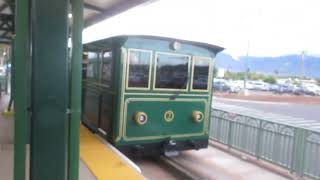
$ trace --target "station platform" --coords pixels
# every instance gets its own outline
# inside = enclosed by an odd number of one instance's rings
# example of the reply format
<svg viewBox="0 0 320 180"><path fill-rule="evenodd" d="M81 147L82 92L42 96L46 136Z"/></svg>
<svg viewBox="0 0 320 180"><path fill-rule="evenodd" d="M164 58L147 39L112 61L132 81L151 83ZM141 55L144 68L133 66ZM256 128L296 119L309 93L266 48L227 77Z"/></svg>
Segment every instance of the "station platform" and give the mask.
<svg viewBox="0 0 320 180"><path fill-rule="evenodd" d="M111 179L118 180L126 179L135 180L145 179L138 167L108 143L89 131L85 127L81 127L80 134L80 141L79 180L107 180ZM1 113L0 117L0 180L13 180L13 169L14 145L14 122L13 117L3 116ZM0 99L0 108L1 112L5 109L8 101L8 96L2 96ZM28 163L29 161L29 145L26 145L27 152L26 161L26 169L29 169ZM28 170L26 170L27 176L28 178Z"/></svg>

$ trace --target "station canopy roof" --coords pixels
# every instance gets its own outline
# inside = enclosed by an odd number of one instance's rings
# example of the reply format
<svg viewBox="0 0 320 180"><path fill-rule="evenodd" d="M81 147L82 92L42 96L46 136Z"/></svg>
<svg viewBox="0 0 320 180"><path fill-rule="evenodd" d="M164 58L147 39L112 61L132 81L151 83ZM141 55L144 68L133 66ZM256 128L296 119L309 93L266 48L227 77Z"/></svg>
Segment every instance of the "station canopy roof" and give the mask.
<svg viewBox="0 0 320 180"><path fill-rule="evenodd" d="M84 14L85 26L89 26L103 20L113 16L127 10L131 8L139 5L143 3L155 1L156 0L84 0Z"/></svg>
<svg viewBox="0 0 320 180"><path fill-rule="evenodd" d="M84 0L84 19L86 27L108 18L125 11L131 8L139 5L143 3L155 1L156 0ZM14 33L14 20L15 0L0 0L0 44L10 44L12 37Z"/></svg>

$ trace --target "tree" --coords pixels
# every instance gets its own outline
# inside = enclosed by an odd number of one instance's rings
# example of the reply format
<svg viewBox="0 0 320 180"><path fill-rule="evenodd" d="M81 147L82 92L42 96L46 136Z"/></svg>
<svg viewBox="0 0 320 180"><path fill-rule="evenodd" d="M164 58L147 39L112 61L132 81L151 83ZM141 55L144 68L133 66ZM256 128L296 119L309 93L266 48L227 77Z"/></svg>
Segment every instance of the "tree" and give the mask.
<svg viewBox="0 0 320 180"><path fill-rule="evenodd" d="M276 84L277 81L276 80L273 76L267 76L265 77L264 77L263 81L267 83L274 84Z"/></svg>

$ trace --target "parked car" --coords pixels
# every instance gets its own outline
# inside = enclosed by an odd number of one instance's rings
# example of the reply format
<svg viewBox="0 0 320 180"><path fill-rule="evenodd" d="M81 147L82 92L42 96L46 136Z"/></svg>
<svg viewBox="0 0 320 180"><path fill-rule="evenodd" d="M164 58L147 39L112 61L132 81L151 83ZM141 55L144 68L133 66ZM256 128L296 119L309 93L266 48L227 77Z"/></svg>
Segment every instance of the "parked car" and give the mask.
<svg viewBox="0 0 320 180"><path fill-rule="evenodd" d="M278 91L279 87L279 85L277 84L271 84L269 87L269 91L273 91L272 92Z"/></svg>
<svg viewBox="0 0 320 180"><path fill-rule="evenodd" d="M215 80L213 86L214 86L214 90L216 91L227 92L232 93L236 93L240 92L241 88L237 85L232 83L234 82L230 81L225 81Z"/></svg>
<svg viewBox="0 0 320 180"><path fill-rule="evenodd" d="M225 85L225 91L231 93L238 93L242 90L241 89L238 85L234 84L231 82L227 83Z"/></svg>
<svg viewBox="0 0 320 180"><path fill-rule="evenodd" d="M247 89L262 91L266 91L269 90L269 84L266 83L262 81L249 81L247 84Z"/></svg>
<svg viewBox="0 0 320 180"><path fill-rule="evenodd" d="M273 92L280 94L287 93L291 93L292 91L291 92L290 88L288 84L279 84L278 87L278 89Z"/></svg>
<svg viewBox="0 0 320 180"><path fill-rule="evenodd" d="M304 93L303 89L301 85L294 85L292 91L293 94L296 95L303 95Z"/></svg>
<svg viewBox="0 0 320 180"><path fill-rule="evenodd" d="M303 91L305 94L315 96L315 95L320 96L320 87L314 84L303 84L302 87Z"/></svg>
<svg viewBox="0 0 320 180"><path fill-rule="evenodd" d="M214 81L213 86L215 91L224 91L225 82L221 81Z"/></svg>
<svg viewBox="0 0 320 180"><path fill-rule="evenodd" d="M254 90L255 89L254 84L252 81L248 81L247 83L246 81L246 89L250 90Z"/></svg>

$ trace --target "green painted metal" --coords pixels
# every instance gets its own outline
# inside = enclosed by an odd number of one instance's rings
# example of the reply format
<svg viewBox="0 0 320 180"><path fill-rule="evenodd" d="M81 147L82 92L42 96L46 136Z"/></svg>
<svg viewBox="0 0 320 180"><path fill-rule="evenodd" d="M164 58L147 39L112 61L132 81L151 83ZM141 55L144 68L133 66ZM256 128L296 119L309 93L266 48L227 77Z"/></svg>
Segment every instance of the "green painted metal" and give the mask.
<svg viewBox="0 0 320 180"><path fill-rule="evenodd" d="M27 110L28 106L28 98L29 96L27 88L28 88L28 80L27 76L28 74L27 65L29 61L29 0L23 1L16 1L16 13L15 20L16 34L14 46L15 65L14 71L15 81L14 83L15 89L14 97L15 101L14 107L16 112L14 115L15 122L14 147L14 180L25 180L25 167L27 136L28 118L28 114Z"/></svg>
<svg viewBox="0 0 320 180"><path fill-rule="evenodd" d="M81 106L82 72L82 40L83 18L83 0L71 0L72 12L73 16L72 39L72 48L71 71L71 117L69 125L69 173L68 171L69 176L69 180L78 180L79 174L79 135L81 116Z"/></svg>
<svg viewBox="0 0 320 180"><path fill-rule="evenodd" d="M259 158L260 160L261 154L261 143L257 142L256 143L256 152L255 152L258 160ZM262 135L262 121L259 121L258 134L257 138L259 139L263 138L261 137Z"/></svg>
<svg viewBox="0 0 320 180"><path fill-rule="evenodd" d="M13 105L15 90L15 83L14 85L15 79L15 56L14 52L15 42L15 38L13 38L11 43L10 54L10 60L11 61L7 62L11 64L10 75L11 75L10 82L11 89L10 96L9 105L8 103L7 111L11 111L12 105Z"/></svg>
<svg viewBox="0 0 320 180"><path fill-rule="evenodd" d="M262 159L280 166L283 167L300 176L304 176L315 179L320 179L320 133L309 129L301 128L280 123L276 123L276 120L271 121L255 118L218 109L213 109L212 112L210 132L210 138L216 141L227 145L228 147L236 149L254 156L258 159Z"/></svg>
<svg viewBox="0 0 320 180"><path fill-rule="evenodd" d="M204 122L197 123L193 121L191 114L194 110L205 112L205 102L208 100L205 98L200 98L195 99L185 98L177 98L174 100L169 100L168 98L153 96L145 96L143 97L131 96L132 98L129 97L125 98L131 101L127 103L126 129L126 134L127 138L133 139L139 137L152 136L156 139L160 139L167 138L171 136L182 134L201 134L204 130ZM134 112L145 112L148 116L149 121L144 125L139 126L132 120L132 116L136 113ZM171 123L164 120L164 114L168 109L174 112L174 119Z"/></svg>
<svg viewBox="0 0 320 180"><path fill-rule="evenodd" d="M214 58L216 53L222 50L222 48L210 45L200 43L180 41L182 43L181 48L175 50L170 48L175 39L145 36L118 36L111 38L97 41L85 45L85 51L92 52L89 56L88 68L92 69L91 77L86 77L83 85L84 95L83 122L97 131L100 124L107 119L112 122L112 128L107 133L108 138L114 145L119 146L131 144L158 142L164 141L170 138L175 140L208 139L208 130L205 121L198 123L192 122L192 111L202 111L206 116L210 117L211 91L204 92L190 91L190 86L186 91L176 90L157 90L152 87L154 80L154 65L156 61L155 52L162 52L178 54L185 54L191 57L198 56ZM125 89L126 70L123 66L127 61L128 48L149 50L153 53L150 80L150 90ZM93 52L100 53L106 50L111 50L114 63L112 73L112 82L110 86L102 82L99 72L101 71L101 56L94 56ZM146 112L149 118L149 122L141 126L137 125L132 119L133 114L137 111L142 111ZM171 122L166 122L164 118L164 114L166 110L171 110L175 112L175 119ZM105 119L101 119L102 112L108 112L109 116ZM190 80L192 72L190 70L188 76ZM105 106L100 105L104 102L107 102ZM128 108L124 109L127 102ZM208 113L205 109L208 108Z"/></svg>
<svg viewBox="0 0 320 180"><path fill-rule="evenodd" d="M30 166L30 179L35 180L62 180L67 179L68 159L67 161L68 147L68 123L69 91L68 64L67 60L68 24L68 1L64 0L33 0L31 8L32 28L32 105L31 109L32 113L31 120L31 143Z"/></svg>
<svg viewBox="0 0 320 180"><path fill-rule="evenodd" d="M304 129L296 128L295 131L294 146L293 153L292 170L298 174L298 175L303 176L304 172L304 154L306 142L305 140L306 138L306 133Z"/></svg>

